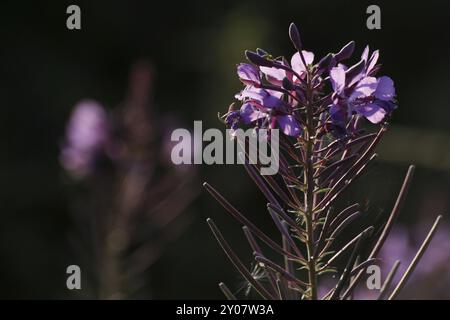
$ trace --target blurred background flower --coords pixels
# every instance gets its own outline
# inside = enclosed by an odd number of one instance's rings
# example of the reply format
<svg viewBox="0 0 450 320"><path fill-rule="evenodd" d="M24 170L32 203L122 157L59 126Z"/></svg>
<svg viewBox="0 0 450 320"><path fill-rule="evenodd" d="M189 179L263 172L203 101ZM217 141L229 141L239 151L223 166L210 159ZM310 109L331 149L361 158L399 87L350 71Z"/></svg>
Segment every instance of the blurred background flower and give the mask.
<svg viewBox="0 0 450 320"><path fill-rule="evenodd" d="M167 243L174 240L189 223L189 219L184 216L179 217L198 194L198 190L192 188L196 170L182 170L171 163L166 146L170 140L165 122L177 118L160 116L153 110L152 91L154 84L153 66L148 62L140 61L135 64L131 70L128 92L126 100L108 114L102 106L91 100L83 100L75 106L67 126L65 142L62 148L60 159L64 169L84 187L84 192L73 199L77 210L73 211L75 227L78 232L73 232L71 238L74 248L78 249L79 259L84 258L84 273L89 275L87 285L92 296L106 299L117 299L141 297L151 298L151 281L147 269L157 260Z"/></svg>
<svg viewBox="0 0 450 320"><path fill-rule="evenodd" d="M101 152L105 149L109 136L109 125L106 112L103 107L94 101L87 100L81 102L75 106L66 130L66 140L61 155L61 162L65 169L75 177L82 177L91 173L95 168L95 163Z"/></svg>

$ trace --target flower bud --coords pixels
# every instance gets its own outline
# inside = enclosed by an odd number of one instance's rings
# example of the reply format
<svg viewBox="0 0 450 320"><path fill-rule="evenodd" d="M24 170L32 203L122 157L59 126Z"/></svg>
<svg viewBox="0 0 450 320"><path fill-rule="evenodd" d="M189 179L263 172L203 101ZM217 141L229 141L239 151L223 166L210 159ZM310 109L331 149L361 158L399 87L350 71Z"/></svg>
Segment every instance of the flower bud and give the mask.
<svg viewBox="0 0 450 320"><path fill-rule="evenodd" d="M256 53L248 50L247 51L246 49L245 54L248 60L256 65L261 66L267 67L271 67L274 65L273 61L268 60L262 57Z"/></svg>
<svg viewBox="0 0 450 320"><path fill-rule="evenodd" d="M346 59L350 58L354 50L355 46L355 42L353 41L352 41L347 44L334 56L336 60L336 62L339 62Z"/></svg>
<svg viewBox="0 0 450 320"><path fill-rule="evenodd" d="M324 57L318 62L317 67L317 73L320 74L324 71L331 68L335 61L334 57L332 53L330 53Z"/></svg>
<svg viewBox="0 0 450 320"><path fill-rule="evenodd" d="M298 28L296 26L294 23L291 23L289 29L289 35L292 42L295 48L299 51L303 50L302 49L302 45Z"/></svg>
<svg viewBox="0 0 450 320"><path fill-rule="evenodd" d="M256 51L257 54L261 56L265 56L269 54L264 50L260 48L257 48Z"/></svg>

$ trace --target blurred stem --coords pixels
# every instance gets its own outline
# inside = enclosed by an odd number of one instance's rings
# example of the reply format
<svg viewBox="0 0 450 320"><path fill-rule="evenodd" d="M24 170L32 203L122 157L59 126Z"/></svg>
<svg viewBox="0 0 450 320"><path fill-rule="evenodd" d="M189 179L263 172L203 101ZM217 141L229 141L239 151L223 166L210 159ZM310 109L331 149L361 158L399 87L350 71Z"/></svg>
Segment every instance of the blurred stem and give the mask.
<svg viewBox="0 0 450 320"><path fill-rule="evenodd" d="M118 223L114 223L107 235L105 240L104 257L102 263L100 290L100 299L109 300L118 300L123 298L123 294L121 289L120 278L121 270L120 261L121 259L124 235L122 228L120 228Z"/></svg>
<svg viewBox="0 0 450 320"><path fill-rule="evenodd" d="M313 213L314 203L314 184L313 155L313 151L315 135L313 121L312 98L313 100L311 81L311 75L308 69L307 76L307 95L306 118L306 167L304 173L304 181L307 187L305 194L305 214L307 237L308 268L310 295L310 300L317 300L317 286L316 263L314 255L314 244L315 242L314 238L313 219L314 211Z"/></svg>
<svg viewBox="0 0 450 320"><path fill-rule="evenodd" d="M132 210L132 205L129 200L130 189L134 182L125 174L124 178L120 179L117 194L116 210L113 210L108 224L106 234L101 278L100 289L100 294L102 299L113 300L117 300L126 298L122 274L122 270L123 266L122 261L124 253L128 245L128 230L129 216Z"/></svg>

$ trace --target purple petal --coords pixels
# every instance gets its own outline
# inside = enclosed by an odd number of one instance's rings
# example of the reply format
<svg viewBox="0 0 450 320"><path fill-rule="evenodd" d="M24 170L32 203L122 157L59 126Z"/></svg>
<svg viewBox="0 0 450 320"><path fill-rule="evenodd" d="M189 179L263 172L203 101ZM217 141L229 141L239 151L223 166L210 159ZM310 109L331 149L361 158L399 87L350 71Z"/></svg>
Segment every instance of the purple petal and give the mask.
<svg viewBox="0 0 450 320"><path fill-rule="evenodd" d="M379 50L375 50L372 54L369 60L367 68L367 73L370 73L374 68L378 60L379 56Z"/></svg>
<svg viewBox="0 0 450 320"><path fill-rule="evenodd" d="M251 100L259 105L259 109L264 109L281 108L285 106L285 104L281 98L283 93L277 91L267 90L250 86L246 88L234 97L241 101L246 100Z"/></svg>
<svg viewBox="0 0 450 320"><path fill-rule="evenodd" d="M281 108L285 106L285 104L281 99L277 97L279 95L272 95L268 93L267 94L262 101L262 103L263 107L270 108Z"/></svg>
<svg viewBox="0 0 450 320"><path fill-rule="evenodd" d="M244 104L243 104L240 110L240 118L244 124L248 124L259 119L266 117L267 114L263 112L258 109L253 105L250 103L246 103Z"/></svg>
<svg viewBox="0 0 450 320"><path fill-rule="evenodd" d="M342 105L338 104L332 104L329 111L333 123L339 126L344 127L347 122L349 116L348 113L347 108Z"/></svg>
<svg viewBox="0 0 450 320"><path fill-rule="evenodd" d="M277 121L279 126L283 133L289 136L293 136L296 137L300 135L300 130L301 132L300 126L296 119L293 116L289 115L285 115L283 116L277 116Z"/></svg>
<svg viewBox="0 0 450 320"><path fill-rule="evenodd" d="M369 46L366 46L366 47L363 52L361 58L363 60L366 62L366 70L365 75L372 75L375 67L379 57L379 50L375 50L369 58Z"/></svg>
<svg viewBox="0 0 450 320"><path fill-rule="evenodd" d="M259 70L254 66L250 64L245 63L241 63L237 65L237 72L238 76L243 83L247 85L259 85L260 83L260 79Z"/></svg>
<svg viewBox="0 0 450 320"><path fill-rule="evenodd" d="M381 122L384 118L387 112L382 107L375 103L369 103L367 104L359 105L354 108L356 112L362 115L367 118L370 122L375 123L375 124Z"/></svg>
<svg viewBox="0 0 450 320"><path fill-rule="evenodd" d="M368 44L363 51L362 56L361 54L361 59L367 62L368 61L369 49L370 51Z"/></svg>
<svg viewBox="0 0 450 320"><path fill-rule="evenodd" d="M264 90L253 86L247 86L239 93L235 95L235 98L241 101L245 99L251 99L260 101L264 98L266 94Z"/></svg>
<svg viewBox="0 0 450 320"><path fill-rule="evenodd" d="M283 80L287 75L286 71L285 70L274 67L260 67L261 71L265 74L268 81L269 82L275 85L281 85Z"/></svg>
<svg viewBox="0 0 450 320"><path fill-rule="evenodd" d="M362 98L372 96L377 88L378 82L376 78L374 77L366 77L359 81L355 88L353 92L350 96L350 100L354 100L358 98Z"/></svg>
<svg viewBox="0 0 450 320"><path fill-rule="evenodd" d="M397 108L397 105L391 101L388 101L377 99L375 102L388 112L388 113L391 112Z"/></svg>
<svg viewBox="0 0 450 320"><path fill-rule="evenodd" d="M395 95L395 92L394 83L392 79L386 76L385 76L378 78L378 84L375 93L374 92L375 97L381 100L388 101L393 99Z"/></svg>
<svg viewBox="0 0 450 320"><path fill-rule="evenodd" d="M346 79L348 87L350 87L357 83L366 76L366 61L364 60L360 60L359 62L348 69L346 71Z"/></svg>
<svg viewBox="0 0 450 320"><path fill-rule="evenodd" d="M336 66L341 68L345 71L349 70L347 69L349 68L345 65L341 63L340 63Z"/></svg>
<svg viewBox="0 0 450 320"><path fill-rule="evenodd" d="M283 95L283 92L275 90L266 89L265 91L271 96L272 96L278 99L281 99Z"/></svg>
<svg viewBox="0 0 450 320"><path fill-rule="evenodd" d="M300 75L304 72L306 71L306 67L304 66L303 62L299 53L298 52L293 55L291 59L291 63L292 69ZM307 65L312 64L314 59L314 53L303 50L302 53L304 57L305 61Z"/></svg>
<svg viewBox="0 0 450 320"><path fill-rule="evenodd" d="M343 91L345 87L345 79L346 81L345 71L342 67L338 66L331 69L330 73L330 77L333 89L335 92L339 93L343 92Z"/></svg>

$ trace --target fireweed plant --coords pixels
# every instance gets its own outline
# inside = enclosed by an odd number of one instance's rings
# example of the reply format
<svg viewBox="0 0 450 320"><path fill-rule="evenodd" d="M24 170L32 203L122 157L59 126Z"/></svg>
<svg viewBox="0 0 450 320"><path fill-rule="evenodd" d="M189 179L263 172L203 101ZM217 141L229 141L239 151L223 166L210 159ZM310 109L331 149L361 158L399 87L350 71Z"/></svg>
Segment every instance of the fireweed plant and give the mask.
<svg viewBox="0 0 450 320"><path fill-rule="evenodd" d="M198 193L192 187L197 173L182 166L174 166L170 160L170 152L172 145L168 143L171 127L176 127L177 119L160 114L155 110L151 93L153 86L153 67L149 62L140 61L132 68L128 93L122 104L109 113L96 101L84 100L76 105L68 124L60 158L62 166L79 188L71 202L75 229L71 235L71 242L87 280L83 285L90 288L97 297L104 299L147 298L152 296L148 270L163 252L166 245L182 233L191 220L191 216L185 212Z"/></svg>
<svg viewBox="0 0 450 320"><path fill-rule="evenodd" d="M410 165L394 206L386 221L379 225L373 224L360 231L348 242L343 244L339 239L352 226L357 226L363 210L358 202L338 211L335 205L342 194L376 157L374 151L387 129L387 119L397 106L393 80L386 76L379 76L378 50L370 53L367 46L356 64L347 66L344 62L352 56L355 46L353 40L336 53L330 53L316 62L312 52L304 50L297 27L291 23L289 30L289 36L297 52L288 60L283 57L274 57L262 49L244 52L250 62L237 65L237 75L245 87L235 98L242 104L238 109L233 103L226 114L220 117L232 129L244 127L278 129L283 133L280 137L280 170L276 176L263 176L258 173L258 164L245 163L245 169L267 200L268 212L281 236L280 242L270 237L231 204L210 184L204 183L206 189L241 225L255 257L250 270L239 258L211 218L207 221L215 237L230 260L248 284L248 292L253 288L263 299L322 299L341 300L353 298L367 268L379 261L378 255L402 206L415 168ZM439 215L422 245L397 283L391 283L400 261L394 264L380 291L379 298L395 299L403 287L429 244L441 218ZM319 297L320 279L328 273L334 274L335 283L331 290ZM218 285L228 299L237 298L223 282ZM377 126L375 133L368 133L361 126L365 120ZM281 264L263 252L269 249L280 256Z"/></svg>

